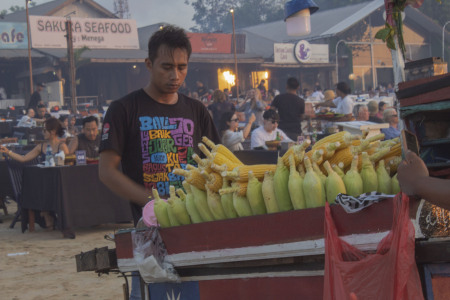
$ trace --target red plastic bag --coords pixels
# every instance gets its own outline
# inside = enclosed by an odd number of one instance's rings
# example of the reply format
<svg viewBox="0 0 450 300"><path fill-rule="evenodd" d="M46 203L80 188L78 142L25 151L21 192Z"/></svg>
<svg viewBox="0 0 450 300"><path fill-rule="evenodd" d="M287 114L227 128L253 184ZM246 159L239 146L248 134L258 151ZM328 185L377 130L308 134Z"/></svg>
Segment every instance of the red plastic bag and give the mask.
<svg viewBox="0 0 450 300"><path fill-rule="evenodd" d="M333 221L328 202L325 208L325 255L324 300L336 300L355 299L354 295L360 300L424 300L421 284L415 261L415 232L414 227L409 217L409 198L400 192L394 199L393 227L387 236L379 243L376 253L372 254L365 253L340 239Z"/></svg>

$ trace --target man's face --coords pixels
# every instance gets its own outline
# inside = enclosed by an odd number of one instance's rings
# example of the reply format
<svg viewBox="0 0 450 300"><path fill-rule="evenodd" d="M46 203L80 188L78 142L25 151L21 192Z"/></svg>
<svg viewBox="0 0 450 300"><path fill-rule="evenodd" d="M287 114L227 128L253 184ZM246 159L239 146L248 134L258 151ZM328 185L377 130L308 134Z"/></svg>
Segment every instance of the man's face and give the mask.
<svg viewBox="0 0 450 300"><path fill-rule="evenodd" d="M176 93L184 81L187 74L188 66L188 55L186 50L178 48L176 49L171 49L162 44L158 50L158 55L152 63L149 59L146 59L146 65L151 74L151 86L157 90L161 94L172 94Z"/></svg>
<svg viewBox="0 0 450 300"><path fill-rule="evenodd" d="M44 107L39 108L37 109L38 117L40 118L44 118L44 117L46 113L46 108Z"/></svg>
<svg viewBox="0 0 450 300"><path fill-rule="evenodd" d="M98 127L96 122L94 121L90 122L85 123L82 130L85 135L87 139L92 141L95 140L98 134Z"/></svg>
<svg viewBox="0 0 450 300"><path fill-rule="evenodd" d="M29 109L28 114L29 117L32 118L35 116L35 111L33 109Z"/></svg>

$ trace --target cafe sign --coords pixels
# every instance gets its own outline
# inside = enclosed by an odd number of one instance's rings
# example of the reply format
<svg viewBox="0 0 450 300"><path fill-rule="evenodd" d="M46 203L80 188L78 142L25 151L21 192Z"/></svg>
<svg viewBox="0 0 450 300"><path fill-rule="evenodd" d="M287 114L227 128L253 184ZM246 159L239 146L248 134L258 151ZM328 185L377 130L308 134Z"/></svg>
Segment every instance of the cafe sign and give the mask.
<svg viewBox="0 0 450 300"><path fill-rule="evenodd" d="M300 64L323 63L329 63L329 50L327 44L310 44L309 42L302 40L295 44L289 43L274 43L274 63L279 64Z"/></svg>
<svg viewBox="0 0 450 300"><path fill-rule="evenodd" d="M27 28L27 23L20 23L0 22L0 49L28 49Z"/></svg>
<svg viewBox="0 0 450 300"><path fill-rule="evenodd" d="M76 18L71 18L72 24L72 31L74 48L78 48L87 47L91 49L139 49L139 44L137 28L135 20L123 19ZM32 47L37 48L67 48L66 31L66 18L62 17L38 16L30 16L30 27Z"/></svg>

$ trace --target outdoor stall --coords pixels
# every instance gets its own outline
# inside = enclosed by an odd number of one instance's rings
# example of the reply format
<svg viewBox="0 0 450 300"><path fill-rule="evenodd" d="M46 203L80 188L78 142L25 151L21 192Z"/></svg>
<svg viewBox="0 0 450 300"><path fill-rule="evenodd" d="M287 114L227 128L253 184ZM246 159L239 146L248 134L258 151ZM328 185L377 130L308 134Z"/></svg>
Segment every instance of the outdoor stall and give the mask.
<svg viewBox="0 0 450 300"><path fill-rule="evenodd" d="M240 165L221 145L215 145L203 140L210 150L203 146L199 148L206 154L205 160L198 160L198 168L176 172L184 175L186 179L185 193L173 188L168 204L154 195L156 200L145 208L143 222L151 227L120 231L114 234L116 262L115 268L124 273L138 270L148 284L147 295L154 300L170 295L192 299L323 299L326 261L326 220L325 199L331 204L330 209L337 233L342 239L367 255L376 252L379 244L394 228L399 215L398 210L399 197L393 198L399 188L392 190L391 175L395 174L393 157L399 157L401 149L399 140L381 142L382 134L364 139L343 131L320 140L311 148L309 139L292 147L279 159L277 164L252 165L242 161ZM338 188L333 191L334 181L341 182L342 193L361 195L363 186L359 187L344 179L331 170L330 162L337 162L347 156L341 172L358 169L358 156L352 157L353 149L362 156L362 169L368 168L367 164L378 163L380 183L387 177L389 181L387 190L374 185L372 191L381 191L386 194L371 194L366 197L349 199L338 195ZM298 177L303 177L302 190L289 190L289 180ZM205 170L213 168L203 182L193 180L198 169ZM203 221L198 221L189 209L192 200ZM183 223L175 204L183 206L188 219ZM147 214L152 210L162 228L151 226L156 221ZM324 181L312 173L319 174L321 167L327 170ZM227 201L225 197L230 189L227 185L227 178L232 181L231 187L233 193ZM213 215L208 221L200 212L202 207ZM383 171L385 163L391 165L392 174ZM287 203L279 193L284 190L288 197ZM228 204L232 205L236 215L232 218ZM246 191L241 196L243 181L247 182ZM296 197L296 192L306 196L303 200ZM163 206L167 212L166 218L160 211ZM306 166L306 174L295 173L302 170ZM215 187L220 177L222 181L219 188ZM218 162L222 154L228 158ZM200 203L201 193L207 197ZM410 214L414 215L417 207L413 207ZM225 215L220 217L219 205ZM246 177L244 170L252 170ZM78 257L77 266L83 265ZM270 189L265 184L272 181ZM312 164L316 166L316 171L312 171ZM213 192L221 196L214 198ZM264 206L264 211L256 212ZM408 210L405 218L409 220ZM207 190L199 193L202 188ZM319 188L306 189L315 186Z"/></svg>

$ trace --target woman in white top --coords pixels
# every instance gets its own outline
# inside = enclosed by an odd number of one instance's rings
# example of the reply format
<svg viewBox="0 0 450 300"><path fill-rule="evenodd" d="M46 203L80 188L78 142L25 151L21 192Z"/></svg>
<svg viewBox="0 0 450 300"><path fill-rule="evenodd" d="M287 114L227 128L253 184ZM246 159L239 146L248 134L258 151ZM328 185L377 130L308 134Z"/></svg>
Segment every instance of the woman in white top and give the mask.
<svg viewBox="0 0 450 300"><path fill-rule="evenodd" d="M252 125L256 118L254 114L252 113L249 118L248 122L242 131L237 131L239 124L239 119L234 112L225 112L222 116L221 124L222 140L222 144L232 151L243 150L242 142L247 138L250 132Z"/></svg>

